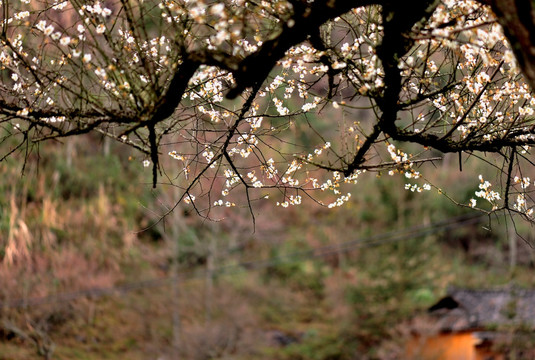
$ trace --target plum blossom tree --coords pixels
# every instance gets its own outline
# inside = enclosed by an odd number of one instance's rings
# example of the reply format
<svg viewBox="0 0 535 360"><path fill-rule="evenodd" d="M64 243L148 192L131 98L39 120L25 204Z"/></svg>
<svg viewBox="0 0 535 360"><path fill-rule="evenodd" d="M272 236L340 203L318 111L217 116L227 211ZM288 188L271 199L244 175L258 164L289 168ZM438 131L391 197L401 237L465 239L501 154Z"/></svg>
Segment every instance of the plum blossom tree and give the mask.
<svg viewBox="0 0 535 360"><path fill-rule="evenodd" d="M359 178L371 172L405 177L407 191L422 192L441 186L427 182L420 164L439 161L446 152L462 156L495 153L503 181L495 185L474 173L479 189L465 206L488 212L508 210L533 220L532 180L523 174L523 167L531 165L530 150L535 141L534 99L528 84L534 84L533 19L530 2L499 0L415 0L410 3L394 0L248 0L198 1L114 0L102 1L2 0L0 114L3 142L17 143L1 156L25 155L40 141L96 132L133 147L145 155L145 165L152 168L153 184L175 185L183 191L177 202L184 201L208 218L219 207L235 207L238 192L246 194L246 206L275 194L277 205L284 207L300 204L305 196L331 208L347 202ZM328 202L317 200L316 192L331 192Z"/></svg>

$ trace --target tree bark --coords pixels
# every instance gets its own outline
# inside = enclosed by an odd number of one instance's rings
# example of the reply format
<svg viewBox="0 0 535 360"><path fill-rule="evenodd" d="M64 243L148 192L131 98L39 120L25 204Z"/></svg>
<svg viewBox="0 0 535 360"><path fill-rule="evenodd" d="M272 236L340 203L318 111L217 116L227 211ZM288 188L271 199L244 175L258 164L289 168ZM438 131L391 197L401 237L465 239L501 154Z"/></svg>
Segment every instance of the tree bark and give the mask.
<svg viewBox="0 0 535 360"><path fill-rule="evenodd" d="M485 4L490 5L504 31L504 33L509 41L520 68L531 88L535 89L535 0L479 0Z"/></svg>

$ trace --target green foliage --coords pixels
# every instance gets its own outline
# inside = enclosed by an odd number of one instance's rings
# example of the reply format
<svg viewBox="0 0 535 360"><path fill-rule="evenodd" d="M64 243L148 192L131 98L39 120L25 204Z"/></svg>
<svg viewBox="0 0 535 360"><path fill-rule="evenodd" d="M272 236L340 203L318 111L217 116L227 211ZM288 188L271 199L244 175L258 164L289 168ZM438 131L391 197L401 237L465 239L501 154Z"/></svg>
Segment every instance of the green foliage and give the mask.
<svg viewBox="0 0 535 360"><path fill-rule="evenodd" d="M446 265L442 263L436 242L431 238L414 238L376 248L364 250L360 256L357 265L359 277L356 284L347 288L346 297L354 310L354 334L361 343L360 347L361 351L370 351L392 336L392 329L411 317L416 311L428 307L444 290L441 279L450 271Z"/></svg>
<svg viewBox="0 0 535 360"><path fill-rule="evenodd" d="M297 290L305 290L310 291L315 295L321 297L323 290L323 279L324 275L321 262L315 261L308 259L303 260L299 258L310 256L313 252L306 243L298 242L289 242L272 249L270 258L275 259L274 263L266 268L264 276L265 281L269 282L275 279L279 280L283 284Z"/></svg>

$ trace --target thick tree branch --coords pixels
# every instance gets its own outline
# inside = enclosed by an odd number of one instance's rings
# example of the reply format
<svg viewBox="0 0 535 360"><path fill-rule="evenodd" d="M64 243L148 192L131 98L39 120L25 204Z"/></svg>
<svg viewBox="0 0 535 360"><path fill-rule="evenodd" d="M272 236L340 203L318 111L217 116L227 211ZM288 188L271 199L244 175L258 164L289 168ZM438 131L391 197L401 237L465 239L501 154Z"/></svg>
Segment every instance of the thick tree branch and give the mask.
<svg viewBox="0 0 535 360"><path fill-rule="evenodd" d="M236 79L237 83L236 87L230 90L226 97L231 99L235 98L247 88L258 82L264 81L279 60L283 58L287 50L296 45L303 42L310 36L317 33L319 27L327 21L340 16L357 7L375 4L379 4L386 1L360 0L361 1L339 0L316 1L309 4L307 1L297 0L291 2L294 9L294 13L291 19L283 24L281 32L273 38L264 42L264 43L258 51L248 56L240 62L236 69L232 71Z"/></svg>
<svg viewBox="0 0 535 360"><path fill-rule="evenodd" d="M185 92L189 81L193 76L201 64L200 62L195 59L189 58L185 58L179 67L177 72L174 75L164 95L160 99L156 106L151 118L150 122L154 124L166 119L172 115L177 107L180 103Z"/></svg>
<svg viewBox="0 0 535 360"><path fill-rule="evenodd" d="M372 133L367 136L366 139L362 145L358 150L352 161L343 172L345 176L350 176L355 170L359 169L361 165L365 160L365 156L368 152L373 144L377 139L381 133L381 127L378 122L373 128Z"/></svg>
<svg viewBox="0 0 535 360"><path fill-rule="evenodd" d="M382 94L377 100L379 106L383 114L379 120L379 124L382 131L391 136L398 130L395 124L397 118L397 114L400 107L398 103L402 84L402 78L398 66L400 58L413 46L414 40L409 36L412 29L426 19L429 18L439 2L431 0L427 1L421 0L418 6L408 7L404 3L388 4L383 6L382 12L384 32L382 43L377 49L377 53L382 62L385 75L384 80L385 86Z"/></svg>

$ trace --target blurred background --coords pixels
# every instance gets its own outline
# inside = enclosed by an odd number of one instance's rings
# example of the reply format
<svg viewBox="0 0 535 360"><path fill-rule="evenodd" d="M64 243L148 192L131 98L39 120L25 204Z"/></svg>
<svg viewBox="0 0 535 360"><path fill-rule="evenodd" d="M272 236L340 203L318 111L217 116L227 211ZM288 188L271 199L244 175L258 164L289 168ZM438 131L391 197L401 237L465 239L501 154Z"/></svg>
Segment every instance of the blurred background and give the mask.
<svg viewBox="0 0 535 360"><path fill-rule="evenodd" d="M454 288L491 289L506 287L533 288L533 236L528 224L505 217L487 217L457 206L435 190L419 194L406 190L403 177L372 174L359 180L347 205L333 209L308 204L286 208L275 207L272 201L254 202L255 224L247 207L222 208L219 221L208 221L198 216L191 205L181 204L165 218L161 218L179 196L174 187L151 188L151 170L132 149L107 141L95 134L39 145L25 161L16 156L3 160L0 199L0 359L305 359L322 360L345 359L397 359L405 357L408 342L429 308ZM467 204L477 189L476 173L491 176L469 159L464 160L462 173L456 155L430 166L426 180L440 182L449 195ZM512 337L503 343L502 352L513 351ZM509 333L526 332L524 328L508 328Z"/></svg>

